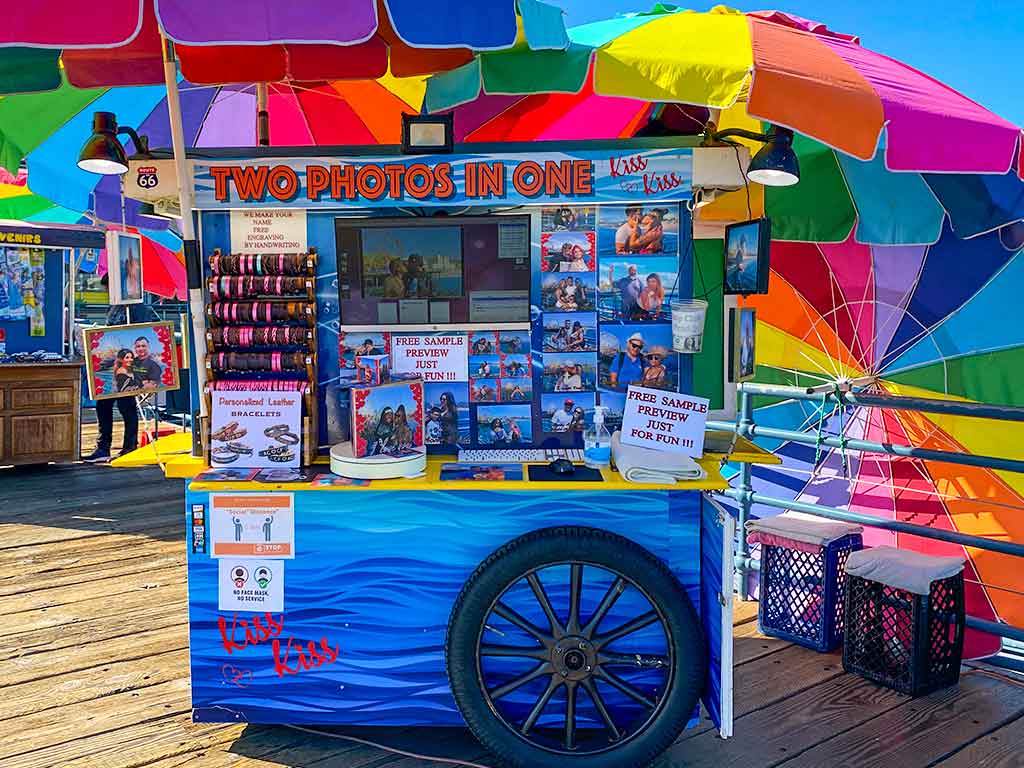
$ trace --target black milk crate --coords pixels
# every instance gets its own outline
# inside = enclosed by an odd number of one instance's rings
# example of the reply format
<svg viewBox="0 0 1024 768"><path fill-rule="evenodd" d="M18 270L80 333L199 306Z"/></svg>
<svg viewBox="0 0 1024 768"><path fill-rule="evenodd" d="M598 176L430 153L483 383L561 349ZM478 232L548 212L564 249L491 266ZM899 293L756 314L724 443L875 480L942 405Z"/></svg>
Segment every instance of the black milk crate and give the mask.
<svg viewBox="0 0 1024 768"><path fill-rule="evenodd" d="M781 638L821 652L831 651L842 642L844 592L846 577L844 566L849 553L862 548L862 537L860 533L845 535L821 547L817 553L780 545L762 543L760 566L759 627L763 634Z"/></svg>
<svg viewBox="0 0 1024 768"><path fill-rule="evenodd" d="M919 696L958 683L963 647L965 620L963 571L953 576L931 582L930 595L921 595L849 574L845 606L846 622L843 658L844 669L910 696Z"/></svg>

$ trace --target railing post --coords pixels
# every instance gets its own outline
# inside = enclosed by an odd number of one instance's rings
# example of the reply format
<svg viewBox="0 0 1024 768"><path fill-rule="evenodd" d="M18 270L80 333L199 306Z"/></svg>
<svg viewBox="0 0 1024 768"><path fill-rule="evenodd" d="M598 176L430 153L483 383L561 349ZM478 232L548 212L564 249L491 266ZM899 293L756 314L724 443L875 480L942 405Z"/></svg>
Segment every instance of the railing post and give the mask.
<svg viewBox="0 0 1024 768"><path fill-rule="evenodd" d="M750 552L746 537L746 523L750 517L752 486L752 465L748 462L741 462L740 481L739 516L737 529L739 538L737 549L739 582L739 598L744 601L749 600L748 581ZM753 415L753 396L740 384L740 417L737 427L738 434L742 437L749 437L754 424Z"/></svg>

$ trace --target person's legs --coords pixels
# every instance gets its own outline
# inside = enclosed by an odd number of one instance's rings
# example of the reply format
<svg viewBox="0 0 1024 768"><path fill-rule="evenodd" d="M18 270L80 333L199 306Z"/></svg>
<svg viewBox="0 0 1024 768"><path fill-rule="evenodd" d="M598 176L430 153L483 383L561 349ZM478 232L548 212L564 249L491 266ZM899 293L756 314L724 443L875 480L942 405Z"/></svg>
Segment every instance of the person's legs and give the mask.
<svg viewBox="0 0 1024 768"><path fill-rule="evenodd" d="M98 428L98 436L95 450L84 459L87 461L100 461L109 458L112 439L114 399L102 399L96 401L96 412Z"/></svg>
<svg viewBox="0 0 1024 768"><path fill-rule="evenodd" d="M134 397L129 396L125 397L117 398L117 405L124 424L124 433L122 445L122 453L126 453L136 449L138 442L138 429L139 423L137 403Z"/></svg>

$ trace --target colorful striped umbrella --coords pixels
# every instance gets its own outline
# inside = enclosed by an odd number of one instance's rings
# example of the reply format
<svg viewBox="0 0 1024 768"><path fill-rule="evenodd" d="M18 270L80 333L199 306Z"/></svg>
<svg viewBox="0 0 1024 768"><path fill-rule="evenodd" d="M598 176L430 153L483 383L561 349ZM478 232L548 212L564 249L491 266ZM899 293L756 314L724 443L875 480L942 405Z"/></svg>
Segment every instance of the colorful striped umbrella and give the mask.
<svg viewBox="0 0 1024 768"><path fill-rule="evenodd" d="M567 50L517 50L481 54L462 67L433 76L428 83L426 107L434 112L474 100L481 94L577 93L590 81L596 94L725 109L743 101L750 116L797 131L856 158L873 159L884 135L882 151L887 169L926 172L1005 174L1012 170L1021 174L1020 129L951 89L908 66L860 46L855 37L837 34L817 23L776 12L742 13L720 6L707 13L694 13L660 3L651 13L627 15L570 29Z"/></svg>
<svg viewBox="0 0 1024 768"><path fill-rule="evenodd" d="M16 14L7 14L0 32L0 93L27 93L60 88L62 64L70 83L80 87L163 84L164 80L162 37L174 42L184 75L195 83L310 81L330 79L376 79L390 72L398 76L425 75L470 62L474 51L500 50L518 45L535 49L564 48L568 43L559 9L536 0L491 0L485 3L456 0L311 0L300 3L274 0L109 0L101 13L75 0L21 0Z"/></svg>
<svg viewBox="0 0 1024 768"><path fill-rule="evenodd" d="M875 376L870 392L1024 406L1019 376L1024 367L1024 328L1005 313L1017 301L1024 276L1024 234L1017 225L966 240L956 236L947 222L937 242L929 245L863 245L852 237L841 243L772 242L770 293L740 302L757 309L756 381L812 387L849 377ZM754 468L754 489L772 497L814 502L916 524L1011 541L1024 541L1024 479L1012 473L906 458L822 450L790 442L758 440L783 460L783 467ZM1020 426L1011 422L861 407L838 410L803 401L758 399L754 418L761 425L943 450L1024 459ZM968 613L1024 626L1024 600L1018 566L1011 557L980 550L968 550ZM903 534L867 531L867 544L887 543L935 554L963 554L962 547ZM999 648L998 638L969 632L968 654L986 656ZM778 510L754 507L756 515L776 515Z"/></svg>

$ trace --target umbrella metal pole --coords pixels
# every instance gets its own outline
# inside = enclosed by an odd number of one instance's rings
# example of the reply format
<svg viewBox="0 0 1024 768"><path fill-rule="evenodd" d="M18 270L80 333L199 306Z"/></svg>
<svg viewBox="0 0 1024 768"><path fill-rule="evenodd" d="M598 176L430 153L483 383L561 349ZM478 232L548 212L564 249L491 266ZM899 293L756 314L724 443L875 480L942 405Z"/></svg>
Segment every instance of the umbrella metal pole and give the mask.
<svg viewBox="0 0 1024 768"><path fill-rule="evenodd" d="M190 348L195 360L194 374L198 393L198 419L193 405L193 437L192 456L203 456L202 436L207 417L206 402L203 394L206 385L205 306L203 291L203 271L193 215L193 190L189 164L187 160L177 79L177 69L173 44L164 38L164 72L173 152L176 168L182 221L181 232L186 263L192 332L190 336Z"/></svg>
<svg viewBox="0 0 1024 768"><path fill-rule="evenodd" d="M260 146L269 146L270 142L269 133L268 88L267 83L256 83L256 90L257 111L256 118L256 128L257 144Z"/></svg>
<svg viewBox="0 0 1024 768"><path fill-rule="evenodd" d="M748 589L749 561L749 546L746 539L746 524L750 517L753 493L752 478L752 464L744 461L741 465L739 486L736 499L739 505L737 557L739 581L738 590L740 599L746 602L750 597ZM737 432L744 437L753 425L753 398L747 391L741 391L740 416Z"/></svg>

